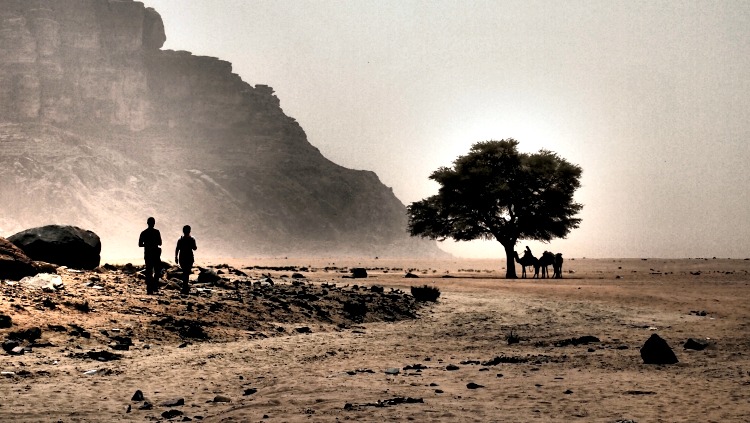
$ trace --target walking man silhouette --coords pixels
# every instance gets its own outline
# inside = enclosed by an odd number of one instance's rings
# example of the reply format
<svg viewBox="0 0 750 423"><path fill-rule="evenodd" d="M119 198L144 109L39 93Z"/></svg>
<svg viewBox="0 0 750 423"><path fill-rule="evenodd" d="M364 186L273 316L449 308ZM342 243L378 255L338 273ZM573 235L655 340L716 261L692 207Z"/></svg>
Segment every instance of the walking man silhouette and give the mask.
<svg viewBox="0 0 750 423"><path fill-rule="evenodd" d="M147 221L148 228L141 232L139 239L139 247L144 247L145 274L147 294L153 294L158 290L157 280L160 273L161 261L161 247L162 241L159 230L155 229L155 218L149 217Z"/></svg>
<svg viewBox="0 0 750 423"><path fill-rule="evenodd" d="M182 294L188 295L190 292L189 277L192 272L192 268L194 261L194 255L193 251L198 249L197 248L196 240L190 235L191 231L191 227L188 224L183 227L183 235L177 242L175 253L175 262L181 267L183 275L183 281Z"/></svg>

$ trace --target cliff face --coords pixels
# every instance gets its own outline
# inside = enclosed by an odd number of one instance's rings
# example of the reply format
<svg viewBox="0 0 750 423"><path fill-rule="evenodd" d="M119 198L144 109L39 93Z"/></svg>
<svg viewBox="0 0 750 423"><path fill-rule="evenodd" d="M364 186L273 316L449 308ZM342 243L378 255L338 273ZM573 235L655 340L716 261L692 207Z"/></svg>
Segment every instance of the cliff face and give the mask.
<svg viewBox="0 0 750 423"><path fill-rule="evenodd" d="M327 160L310 144L298 122L285 115L272 89L264 85L251 86L233 73L231 63L214 58L195 56L185 51L160 51L166 38L160 15L140 2L108 0L5 0L0 5L0 200L3 208L0 231L6 235L31 226L51 223L72 224L96 231L102 238L104 255L117 253L117 245L133 243L147 216L157 216L157 227L179 227L189 222L208 249L216 254L322 254L427 255L440 254L434 244L408 239L404 206L373 172L348 170Z"/></svg>

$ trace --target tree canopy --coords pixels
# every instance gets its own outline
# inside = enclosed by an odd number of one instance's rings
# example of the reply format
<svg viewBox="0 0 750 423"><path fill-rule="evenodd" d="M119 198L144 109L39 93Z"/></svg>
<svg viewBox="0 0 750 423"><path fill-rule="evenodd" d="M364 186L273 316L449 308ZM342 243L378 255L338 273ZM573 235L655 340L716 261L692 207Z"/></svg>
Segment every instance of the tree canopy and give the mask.
<svg viewBox="0 0 750 423"><path fill-rule="evenodd" d="M522 153L517 150L518 141L511 139L496 141L485 141L474 144L467 155L457 157L452 167L442 167L433 172L429 178L441 185L438 194L408 205L409 224L408 228L411 235L440 240L451 238L458 241L466 241L478 239L495 239L503 245L508 261L506 277L516 278L514 249L517 241L524 239L548 242L555 238L565 238L572 229L579 227L581 219L574 216L584 207L573 199L574 192L579 188L582 169L548 150L541 150L535 154Z"/></svg>

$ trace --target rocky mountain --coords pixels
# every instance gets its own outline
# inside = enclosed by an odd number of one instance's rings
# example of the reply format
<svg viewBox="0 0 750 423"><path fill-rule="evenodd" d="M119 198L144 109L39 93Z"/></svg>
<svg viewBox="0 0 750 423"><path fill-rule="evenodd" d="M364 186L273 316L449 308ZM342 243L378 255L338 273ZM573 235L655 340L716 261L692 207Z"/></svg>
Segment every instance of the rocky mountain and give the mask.
<svg viewBox="0 0 750 423"><path fill-rule="evenodd" d="M183 51L160 50L166 38L160 14L137 1L124 0L2 0L0 8L0 236L51 223L74 225L95 231L102 239L102 256L140 255L136 242L148 216L155 216L166 240L176 239L183 224L191 224L204 254L240 256L255 254L321 254L426 256L442 254L433 243L407 237L405 207L373 172L347 169L326 159L307 139L302 127L283 111L272 87L249 84L232 72L232 63Z"/></svg>

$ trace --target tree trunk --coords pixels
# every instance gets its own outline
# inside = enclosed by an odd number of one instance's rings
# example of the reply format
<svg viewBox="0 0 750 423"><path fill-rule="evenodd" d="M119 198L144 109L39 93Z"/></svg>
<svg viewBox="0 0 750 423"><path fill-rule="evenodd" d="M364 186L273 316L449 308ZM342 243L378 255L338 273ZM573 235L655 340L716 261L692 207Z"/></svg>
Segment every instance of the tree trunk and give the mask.
<svg viewBox="0 0 750 423"><path fill-rule="evenodd" d="M503 245L505 249L507 261L506 270L506 279L517 279L517 276L515 266L515 253L514 246L515 248L515 243L506 245L504 243Z"/></svg>

